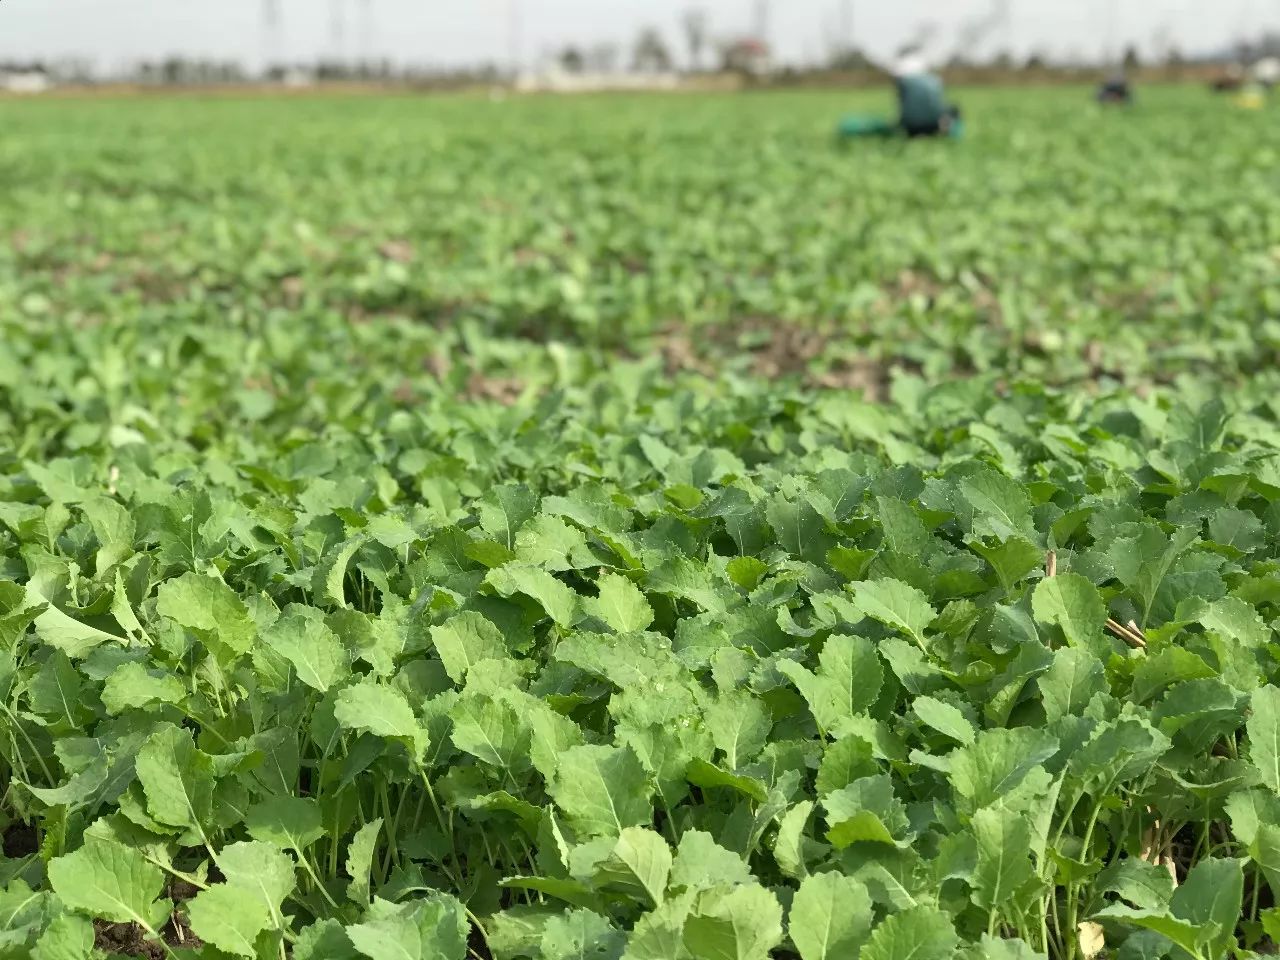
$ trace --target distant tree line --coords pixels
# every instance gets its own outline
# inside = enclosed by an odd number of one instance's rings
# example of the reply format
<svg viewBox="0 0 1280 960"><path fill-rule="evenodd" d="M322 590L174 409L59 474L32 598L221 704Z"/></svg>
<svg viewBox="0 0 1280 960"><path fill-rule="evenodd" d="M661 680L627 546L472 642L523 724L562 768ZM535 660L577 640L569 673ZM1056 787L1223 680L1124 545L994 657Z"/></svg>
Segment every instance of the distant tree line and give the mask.
<svg viewBox="0 0 1280 960"><path fill-rule="evenodd" d="M356 61L321 58L313 61L273 64L262 72L253 72L235 60L175 56L144 62L107 77L96 74L90 61L69 58L0 61L0 73L40 73L59 83L90 83L103 78L156 86L217 86L260 82L343 82L444 86L500 82L509 72L490 63L462 69L402 65L386 59ZM771 60L766 38L739 34L717 34L705 9L692 6L680 18L681 44L675 45L654 25L641 28L628 46L607 42L565 45L552 56L559 68L571 74L607 74L622 70L643 73L759 72ZM1129 46L1111 65L1133 70L1151 65L1176 74L1184 65L1233 60L1247 64L1265 57L1280 57L1280 33L1269 32L1211 56L1188 60L1167 37L1151 44L1158 52L1146 63L1136 46ZM1078 57L1052 57L1040 51L1021 57L999 50L979 56L960 51L944 65L953 70L1001 73L1023 71L1044 72L1098 69L1108 65ZM863 51L847 40L833 47L819 64L784 66L780 73L793 78L822 74L871 73L877 69Z"/></svg>
<svg viewBox="0 0 1280 960"><path fill-rule="evenodd" d="M355 62L324 59L311 62L279 63L270 65L259 74L251 74L237 62L170 57L162 61L140 63L126 79L146 85L201 86L235 85L261 81L284 83L296 79L328 83L361 83L404 84L497 82L502 72L492 64L462 69L435 69L427 67L399 65L388 59Z"/></svg>
<svg viewBox="0 0 1280 960"><path fill-rule="evenodd" d="M561 48L552 58L559 68L571 74L608 73L623 67L639 72L667 72L679 69L689 73L750 71L762 56L768 57L767 38L739 35L719 36L714 33L708 15L700 8L689 8L681 20L684 48L681 55L657 27L647 26L638 31L628 49L610 44L588 46L572 43ZM1053 57L1042 51L1019 57L1008 51L997 50L979 55L963 51L952 56L945 66L955 69L974 69L1004 71L1096 68L1105 64L1071 57ZM786 67L788 73L823 72L862 72L877 68L857 45L847 44L835 46L820 63ZM1144 66L1178 67L1184 62L1181 51L1169 41L1156 44L1161 53L1146 64L1135 45L1127 46L1116 64L1132 70ZM1237 50L1224 52L1221 58L1240 57L1247 60L1280 52L1280 34L1266 36L1256 43L1238 45ZM957 38L963 46L966 35ZM980 46L976 42L968 45L975 49Z"/></svg>
<svg viewBox="0 0 1280 960"><path fill-rule="evenodd" d="M0 60L0 74L25 74L30 73L41 74L59 82L74 83L89 82L93 76L92 66L88 61L77 58L59 58L50 60L42 59L20 60Z"/></svg>

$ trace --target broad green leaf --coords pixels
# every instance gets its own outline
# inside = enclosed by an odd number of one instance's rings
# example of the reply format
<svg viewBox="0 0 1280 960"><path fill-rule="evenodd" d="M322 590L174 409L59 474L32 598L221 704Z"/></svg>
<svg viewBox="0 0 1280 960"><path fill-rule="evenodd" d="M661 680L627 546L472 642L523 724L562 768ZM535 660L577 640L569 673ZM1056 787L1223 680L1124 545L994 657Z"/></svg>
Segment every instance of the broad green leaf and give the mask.
<svg viewBox="0 0 1280 960"><path fill-rule="evenodd" d="M644 631L652 623L654 616L653 610L641 591L627 578L613 574L606 574L597 581L599 592L598 597L584 599L583 604L586 613L602 620L618 633Z"/></svg>
<svg viewBox="0 0 1280 960"><path fill-rule="evenodd" d="M83 715L82 692L85 678L63 651L55 651L42 664L30 681L27 688L29 706L33 712L49 721L51 725L64 725L72 729L79 729Z"/></svg>
<svg viewBox="0 0 1280 960"><path fill-rule="evenodd" d="M256 628L240 598L223 581L194 573L187 573L178 578L162 583L158 589L156 607L159 614L196 633L226 663L249 652L256 637Z"/></svg>
<svg viewBox="0 0 1280 960"><path fill-rule="evenodd" d="M117 568L115 572L115 583L110 610L112 616L120 626L132 637L146 639L147 634L139 620L130 601L126 584L121 569Z"/></svg>
<svg viewBox="0 0 1280 960"><path fill-rule="evenodd" d="M1225 810L1230 819L1232 831L1236 839L1247 846L1252 843L1259 827L1263 824L1271 824L1280 825L1280 798L1273 792L1264 788L1256 788L1234 793L1224 802Z"/></svg>
<svg viewBox="0 0 1280 960"><path fill-rule="evenodd" d="M987 560L996 573L1001 585L1005 590L1009 590L1031 572L1043 564L1045 557L1045 550L1021 537L1013 537L994 546L988 546L978 542L971 543L970 548Z"/></svg>
<svg viewBox="0 0 1280 960"><path fill-rule="evenodd" d="M912 701L912 710L926 725L952 739L964 744L972 744L976 735L973 725L958 708L950 704L929 696L922 696Z"/></svg>
<svg viewBox="0 0 1280 960"><path fill-rule="evenodd" d="M34 586L27 586L23 609L46 607L43 611L33 618L36 633L43 642L73 660L82 660L103 644L123 644L123 639L74 619L55 607Z"/></svg>
<svg viewBox="0 0 1280 960"><path fill-rule="evenodd" d="M668 900L652 912L642 915L635 925L629 937L622 960L686 960L689 956L684 947L684 929L695 895L690 893Z"/></svg>
<svg viewBox="0 0 1280 960"><path fill-rule="evenodd" d="M543 700L529 696L519 696L508 690L503 700L520 715L530 730L529 758L535 768L546 778L552 777L561 752L570 747L580 745L583 741L582 729L571 719L555 711Z"/></svg>
<svg viewBox="0 0 1280 960"><path fill-rule="evenodd" d="M541 605L546 614L559 626L565 628L573 626L580 617L579 597L572 589L545 570L531 567L509 565L489 571L487 580L503 597L519 593L526 595Z"/></svg>
<svg viewBox="0 0 1280 960"><path fill-rule="evenodd" d="M739 855L720 846L709 833L697 829L685 831L681 836L670 874L670 888L675 891L699 891L726 884L746 884L752 882L752 877L747 865Z"/></svg>
<svg viewBox="0 0 1280 960"><path fill-rule="evenodd" d="M273 844L254 841L231 843L219 852L217 863L229 884L251 891L266 905L270 914L278 920L282 904L295 888L296 876L293 860Z"/></svg>
<svg viewBox="0 0 1280 960"><path fill-rule="evenodd" d="M540 949L542 932L550 920L562 914L562 910L549 904L543 905L528 905L520 904L483 918L487 945L496 957L536 957Z"/></svg>
<svg viewBox="0 0 1280 960"><path fill-rule="evenodd" d="M600 560L591 552L585 535L577 527L557 517L539 514L526 524L518 533L513 556L520 564L543 569L552 572L563 572L597 564Z"/></svg>
<svg viewBox="0 0 1280 960"><path fill-rule="evenodd" d="M506 484L491 488L477 506L481 528L510 551L515 549L517 532L536 514L538 499L537 494L524 485Z"/></svg>
<svg viewBox="0 0 1280 960"><path fill-rule="evenodd" d="M451 736L453 744L461 750L496 768L507 771L509 776L516 777L527 771L531 764L531 731L511 704L480 694L462 696L448 713L453 725Z"/></svg>
<svg viewBox="0 0 1280 960"><path fill-rule="evenodd" d="M1260 616L1254 606L1235 596L1228 596L1214 602L1199 614L1199 620L1206 630L1236 640L1251 648L1261 647L1270 641L1273 631Z"/></svg>
<svg viewBox="0 0 1280 960"><path fill-rule="evenodd" d="M292 955L293 960L355 960L359 956L346 933L342 924L336 920L326 919L303 928L298 935L297 941L293 944Z"/></svg>
<svg viewBox="0 0 1280 960"><path fill-rule="evenodd" d="M1211 937L1216 955L1224 955L1235 943L1234 931L1242 911L1244 884L1243 861L1234 859L1215 859L1202 859L1189 870L1183 883L1174 891L1170 903L1170 910L1174 916L1194 924L1207 931L1216 928L1218 935Z"/></svg>
<svg viewBox="0 0 1280 960"><path fill-rule="evenodd" d="M1260 823L1256 828L1247 846L1249 856L1258 866L1266 877L1273 894L1280 890L1280 825L1273 823Z"/></svg>
<svg viewBox="0 0 1280 960"><path fill-rule="evenodd" d="M1094 914L1094 918L1119 924L1154 931L1185 950L1192 957L1204 957L1201 946L1217 937L1220 932L1216 925L1202 927L1186 920L1177 918L1165 912L1139 909L1117 904L1106 907Z"/></svg>
<svg viewBox="0 0 1280 960"><path fill-rule="evenodd" d="M764 746L773 724L772 716L763 701L742 690L736 690L719 696L706 710L704 721L717 746L724 754L728 769L734 770L756 757Z"/></svg>
<svg viewBox="0 0 1280 960"><path fill-rule="evenodd" d="M817 563L821 562L834 543L833 539L825 532L823 520L810 503L802 499L793 501L779 495L771 499L766 508L766 517L778 542L792 557L801 558Z"/></svg>
<svg viewBox="0 0 1280 960"><path fill-rule="evenodd" d="M468 924L462 905L449 894L435 894L432 899L418 899L395 905L375 899L371 907L368 919L347 928L347 935L359 953L370 960L464 960L467 949Z"/></svg>
<svg viewBox="0 0 1280 960"><path fill-rule="evenodd" d="M925 631L937 615L925 595L915 588L896 579L855 582L848 586L853 590L855 605L863 614L905 634L922 649L926 649Z"/></svg>
<svg viewBox="0 0 1280 960"><path fill-rule="evenodd" d="M842 738L828 745L822 756L815 783L818 796L823 797L848 785L859 778L874 775L881 771L874 757L874 749L872 744L862 737L854 734Z"/></svg>
<svg viewBox="0 0 1280 960"><path fill-rule="evenodd" d="M1175 737L1199 750L1208 752L1220 737L1232 735L1243 725L1241 706L1243 697L1227 683L1216 679L1205 679L1185 682L1170 687L1152 712L1152 721L1165 735Z"/></svg>
<svg viewBox="0 0 1280 960"><path fill-rule="evenodd" d="M316 566L311 585L312 592L317 599L338 608L348 607L345 595L345 581L350 563L356 553L366 542L364 536L358 536L345 542L325 556L321 562Z"/></svg>
<svg viewBox="0 0 1280 960"><path fill-rule="evenodd" d="M95 934L93 924L87 918L64 912L53 919L34 945L30 960L89 960L94 946Z"/></svg>
<svg viewBox="0 0 1280 960"><path fill-rule="evenodd" d="M148 813L158 822L169 826L189 828L201 836L212 817L214 778L211 758L196 748L189 730L167 724L152 734L140 748L135 763L138 778L145 793Z"/></svg>
<svg viewBox="0 0 1280 960"><path fill-rule="evenodd" d="M1045 960L1046 954L1037 951L1020 938L1000 938L984 933L976 944L970 946L958 955L966 960Z"/></svg>
<svg viewBox="0 0 1280 960"><path fill-rule="evenodd" d="M866 945L859 955L859 960L946 960L953 955L958 941L952 921L946 914L933 907L919 906L889 916L875 927Z"/></svg>
<svg viewBox="0 0 1280 960"><path fill-rule="evenodd" d="M965 802L956 804L961 810L972 813L999 800L1018 786L1031 771L1055 755L1059 747L1058 740L1044 731L1028 728L983 730L979 733L973 744L963 746L953 753L950 758L951 782L957 796Z"/></svg>
<svg viewBox="0 0 1280 960"><path fill-rule="evenodd" d="M873 917L871 900L864 883L836 872L828 872L809 876L800 885L793 898L788 918L788 933L802 960L837 960L855 956L869 935Z"/></svg>
<svg viewBox="0 0 1280 960"><path fill-rule="evenodd" d="M555 779L548 787L549 792L572 826L584 837L605 835L619 836L624 828L648 824L652 817L649 777L631 747L614 747L599 745L584 745L569 748L561 756Z"/></svg>
<svg viewBox="0 0 1280 960"><path fill-rule="evenodd" d="M625 934L614 926L607 918L588 910L579 909L566 911L562 916L550 918L545 925L539 944L539 957L548 960L613 960L620 957L626 940Z"/></svg>
<svg viewBox="0 0 1280 960"><path fill-rule="evenodd" d="M1035 874L1028 854L1031 848L1031 829L1026 820L1009 810L997 807L989 807L978 811L973 815L972 826L977 845L977 862L971 882L974 902L979 906L990 911L998 911L1016 897L1034 878Z"/></svg>
<svg viewBox="0 0 1280 960"><path fill-rule="evenodd" d="M1117 577L1133 594L1140 604L1144 622L1149 615L1157 594L1175 561L1196 539L1196 530L1191 527L1179 527L1170 538L1155 524L1147 524L1137 536L1119 538L1112 542L1106 554Z"/></svg>
<svg viewBox="0 0 1280 960"><path fill-rule="evenodd" d="M594 881L596 886L622 890L654 907L662 903L673 861L671 852L665 840L653 830L639 827L626 827L621 832L609 855L596 870Z"/></svg>
<svg viewBox="0 0 1280 960"><path fill-rule="evenodd" d="M1165 867L1133 857L1127 857L1114 861L1096 875L1095 889L1101 892L1113 892L1137 908L1158 911L1166 911L1174 888L1173 878Z"/></svg>
<svg viewBox="0 0 1280 960"><path fill-rule="evenodd" d="M254 941L261 932L273 926L273 920L266 904L252 890L228 884L218 884L200 892L187 906L192 931L204 941L223 951L239 956L252 958L258 956Z"/></svg>
<svg viewBox="0 0 1280 960"><path fill-rule="evenodd" d="M431 629L432 642L445 667L446 673L455 683L462 684L471 666L484 659L504 659L510 654L500 629L478 612L464 611L444 623Z"/></svg>
<svg viewBox="0 0 1280 960"><path fill-rule="evenodd" d="M706 564L678 554L668 559L650 571L645 583L648 593L663 594L674 599L688 601L713 614L721 615L741 600L740 594L726 581L721 579Z"/></svg>
<svg viewBox="0 0 1280 960"><path fill-rule="evenodd" d="M819 657L819 668L816 674L791 660L780 659L776 668L791 680L808 703L815 719L823 730L830 731L869 708L878 698L883 682L883 668L872 644L866 638L835 634L828 638Z"/></svg>
<svg viewBox="0 0 1280 960"><path fill-rule="evenodd" d="M517 876L504 878L500 885L505 888L533 891L562 902L597 912L608 910L605 899L580 880L549 876Z"/></svg>
<svg viewBox="0 0 1280 960"><path fill-rule="evenodd" d="M1068 771L1091 791L1112 789L1118 784L1143 774L1170 748L1171 743L1165 735L1145 721L1134 717L1124 717L1098 725L1087 742L1077 749L1068 762Z"/></svg>
<svg viewBox="0 0 1280 960"><path fill-rule="evenodd" d="M117 715L129 709L140 708L156 703L178 704L182 701L187 692L181 681L173 675L158 675L137 661L129 661L117 667L105 682L101 695L104 706L108 714Z"/></svg>
<svg viewBox="0 0 1280 960"><path fill-rule="evenodd" d="M403 694L397 689L369 679L364 679L338 692L334 707L334 717L340 726L352 730L371 733L376 736L401 740L409 747L415 759L421 757L428 745L426 731L421 727Z"/></svg>
<svg viewBox="0 0 1280 960"><path fill-rule="evenodd" d="M726 570L731 580L736 584L746 590L753 590L767 573L769 569L767 564L755 557L747 556L738 556L730 560L726 566Z"/></svg>
<svg viewBox="0 0 1280 960"><path fill-rule="evenodd" d="M827 837L838 850L857 842L871 842L893 845L909 825L905 808L895 795L891 778L887 774L859 778L846 786L827 795L822 801L830 827Z"/></svg>
<svg viewBox="0 0 1280 960"><path fill-rule="evenodd" d="M1213 678L1217 674L1202 657L1182 647L1171 646L1149 655L1141 661L1134 671L1132 694L1135 701L1143 703L1148 702L1171 685L1192 680Z"/></svg>
<svg viewBox="0 0 1280 960"><path fill-rule="evenodd" d="M349 843L345 869L350 880L347 889L347 897L361 906L368 905L370 893L370 875L378 838L383 822L380 817L363 824Z"/></svg>
<svg viewBox="0 0 1280 960"><path fill-rule="evenodd" d="M768 789L763 780L747 775L733 773L699 758L694 758L689 764L685 772L686 778L690 783L705 789L720 787L732 790L759 803L764 803L768 797Z"/></svg>
<svg viewBox="0 0 1280 960"><path fill-rule="evenodd" d="M1103 630L1108 614L1097 588L1085 578L1075 573L1065 573L1039 581L1033 594L1032 608L1038 624L1060 627L1067 644L1071 647L1087 651L1100 658L1109 656L1111 645Z"/></svg>
<svg viewBox="0 0 1280 960"><path fill-rule="evenodd" d="M1209 518L1208 529L1209 539L1216 544L1232 547L1244 553L1253 552L1263 541L1265 533L1263 525L1256 515L1249 511L1226 507L1222 507Z"/></svg>
<svg viewBox="0 0 1280 960"><path fill-rule="evenodd" d="M67 782L53 788L44 788L29 784L24 784L27 791L49 807L64 806L74 808L97 794L110 777L111 771L108 755L97 746L98 752L82 769L77 769Z"/></svg>
<svg viewBox="0 0 1280 960"><path fill-rule="evenodd" d="M1249 758L1261 775L1263 783L1276 793L1280 793L1280 688L1268 685L1253 691L1249 718L1246 723L1249 742Z"/></svg>
<svg viewBox="0 0 1280 960"><path fill-rule="evenodd" d="M1084 648L1061 648L1055 652L1053 662L1048 671L1040 676L1037 681L1047 720L1051 723L1055 723L1064 717L1082 714L1094 696L1108 690L1103 664L1095 655Z"/></svg>
<svg viewBox="0 0 1280 960"><path fill-rule="evenodd" d="M326 834L320 804L312 798L293 796L276 796L265 799L250 808L245 818L245 827L254 839L284 849L301 853Z"/></svg>
<svg viewBox="0 0 1280 960"><path fill-rule="evenodd" d="M809 839L806 832L808 821L815 805L810 801L802 801L785 813L779 824L773 848L774 859L784 874L794 879L802 879L809 874L808 865L810 849L818 845Z"/></svg>
<svg viewBox="0 0 1280 960"><path fill-rule="evenodd" d="M91 843L65 856L52 860L48 866L49 882L63 904L90 916L118 923L135 922L150 930L157 930L167 919L172 906L168 900L159 900L164 884L164 874L160 869L147 861L141 853L116 844Z"/></svg>
<svg viewBox="0 0 1280 960"><path fill-rule="evenodd" d="M100 576L133 553L135 527L132 516L127 509L116 501L107 497L93 497L83 501L80 506L99 543L95 564L96 573Z"/></svg>
<svg viewBox="0 0 1280 960"><path fill-rule="evenodd" d="M324 693L347 676L349 671L349 655L336 635L321 620L293 614L279 620L263 633L262 638L265 643L294 666L298 679L310 687Z"/></svg>
<svg viewBox="0 0 1280 960"><path fill-rule="evenodd" d="M1017 536L1033 538L1035 533L1031 518L1031 502L1022 486L1004 475L987 467L966 477L960 483L960 492L973 508L973 530L980 536L992 536L1002 541Z"/></svg>
<svg viewBox="0 0 1280 960"><path fill-rule="evenodd" d="M782 941L782 909L773 893L756 884L712 888L699 894L685 923L683 941L685 948L701 960L768 960L770 953Z"/></svg>
<svg viewBox="0 0 1280 960"><path fill-rule="evenodd" d="M896 497L877 496L876 500L877 510L885 542L893 552L905 556L922 555L928 552L933 540L916 510L909 504Z"/></svg>

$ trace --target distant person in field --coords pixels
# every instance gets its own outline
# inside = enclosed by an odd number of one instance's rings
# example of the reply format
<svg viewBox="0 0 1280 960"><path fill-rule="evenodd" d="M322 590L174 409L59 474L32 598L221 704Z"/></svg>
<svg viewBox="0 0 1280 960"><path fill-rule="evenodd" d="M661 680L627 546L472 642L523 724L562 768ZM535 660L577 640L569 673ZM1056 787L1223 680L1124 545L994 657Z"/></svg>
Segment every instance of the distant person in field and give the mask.
<svg viewBox="0 0 1280 960"><path fill-rule="evenodd" d="M918 46L909 46L900 50L897 58L889 64L880 64L892 77L896 89L899 107L899 126L909 137L936 136L947 136L960 119L960 110L947 102L943 80L937 71L931 68L924 51Z"/></svg>
<svg viewBox="0 0 1280 960"><path fill-rule="evenodd" d="M1122 71L1113 75L1101 84L1097 92L1096 99L1100 104L1123 105L1130 105L1133 101L1133 92L1126 74Z"/></svg>

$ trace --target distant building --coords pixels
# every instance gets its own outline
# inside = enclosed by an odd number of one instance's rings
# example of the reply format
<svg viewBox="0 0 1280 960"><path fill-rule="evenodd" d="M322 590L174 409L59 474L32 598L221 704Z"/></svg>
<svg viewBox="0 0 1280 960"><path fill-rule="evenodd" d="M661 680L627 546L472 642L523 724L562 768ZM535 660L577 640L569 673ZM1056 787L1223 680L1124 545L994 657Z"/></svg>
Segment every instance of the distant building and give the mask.
<svg viewBox="0 0 1280 960"><path fill-rule="evenodd" d="M752 37L745 37L730 42L722 48L722 68L727 71L758 75L767 74L772 68L772 57L770 48L765 41Z"/></svg>
<svg viewBox="0 0 1280 960"><path fill-rule="evenodd" d="M17 94L39 94L49 90L53 85L47 72L41 69L12 70L0 68L0 91Z"/></svg>
<svg viewBox="0 0 1280 960"><path fill-rule="evenodd" d="M300 65L276 65L268 67L262 78L267 82L277 84L290 89L299 89L313 87L317 82L317 70L311 67Z"/></svg>
<svg viewBox="0 0 1280 960"><path fill-rule="evenodd" d="M1256 62L1253 66L1252 71L1255 81L1269 87L1275 86L1280 80L1280 58L1272 57L1264 57Z"/></svg>
<svg viewBox="0 0 1280 960"><path fill-rule="evenodd" d="M524 73L516 78L515 89L522 93L580 93L614 91L638 91L671 90L679 87L679 78L674 72L652 73L608 73L570 72L557 62L540 71Z"/></svg>
<svg viewBox="0 0 1280 960"><path fill-rule="evenodd" d="M306 68L298 67L291 67L284 71L280 80L283 86L292 89L302 89L314 86L316 82L316 76L314 71Z"/></svg>

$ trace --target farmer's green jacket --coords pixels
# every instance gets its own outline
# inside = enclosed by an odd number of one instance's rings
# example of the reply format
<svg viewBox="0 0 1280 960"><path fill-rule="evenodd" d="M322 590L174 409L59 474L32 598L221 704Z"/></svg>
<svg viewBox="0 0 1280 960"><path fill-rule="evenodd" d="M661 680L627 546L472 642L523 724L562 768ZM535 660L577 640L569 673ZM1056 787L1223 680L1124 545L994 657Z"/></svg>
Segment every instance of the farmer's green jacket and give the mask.
<svg viewBox="0 0 1280 960"><path fill-rule="evenodd" d="M946 105L942 81L935 73L918 73L896 78L900 107L900 122L908 130L923 130L936 129L945 113Z"/></svg>

